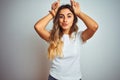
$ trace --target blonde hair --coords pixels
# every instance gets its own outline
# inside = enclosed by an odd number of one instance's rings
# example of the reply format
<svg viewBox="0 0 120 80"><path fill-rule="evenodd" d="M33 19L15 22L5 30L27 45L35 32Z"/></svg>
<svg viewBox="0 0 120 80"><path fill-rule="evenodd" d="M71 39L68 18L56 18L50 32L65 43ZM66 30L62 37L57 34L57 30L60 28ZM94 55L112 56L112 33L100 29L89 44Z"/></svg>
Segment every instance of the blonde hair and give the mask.
<svg viewBox="0 0 120 80"><path fill-rule="evenodd" d="M50 43L48 50L48 58L51 60L53 60L56 56L63 57L62 51L63 45L64 44L62 40L61 39L63 35L62 29L59 24L59 12L63 9L67 8L68 9L73 13L74 17L73 25L72 26L69 32L70 37L73 32L77 32L78 30L78 28L76 24L78 20L76 15L75 14L73 9L72 6L71 6L68 4L65 5L63 5L60 7L59 8L53 21L53 28L52 28L49 41Z"/></svg>

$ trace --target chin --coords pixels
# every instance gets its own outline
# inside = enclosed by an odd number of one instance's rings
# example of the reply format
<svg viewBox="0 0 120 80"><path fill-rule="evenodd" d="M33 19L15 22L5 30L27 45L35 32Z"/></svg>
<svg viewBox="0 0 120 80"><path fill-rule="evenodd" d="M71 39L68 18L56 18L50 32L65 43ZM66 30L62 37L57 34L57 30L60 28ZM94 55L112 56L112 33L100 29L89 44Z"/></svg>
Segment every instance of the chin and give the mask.
<svg viewBox="0 0 120 80"><path fill-rule="evenodd" d="M69 28L67 27L62 27L63 30L69 30Z"/></svg>
<svg viewBox="0 0 120 80"><path fill-rule="evenodd" d="M67 30L71 28L68 26L62 26L62 29Z"/></svg>

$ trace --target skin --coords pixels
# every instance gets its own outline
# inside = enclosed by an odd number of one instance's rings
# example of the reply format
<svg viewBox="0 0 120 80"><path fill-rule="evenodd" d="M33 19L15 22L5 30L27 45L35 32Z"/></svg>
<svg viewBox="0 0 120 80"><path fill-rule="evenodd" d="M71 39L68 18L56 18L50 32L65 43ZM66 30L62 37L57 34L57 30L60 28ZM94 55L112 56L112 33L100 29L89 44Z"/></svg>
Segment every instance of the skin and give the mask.
<svg viewBox="0 0 120 80"><path fill-rule="evenodd" d="M67 9L62 9L59 14L60 18L59 16L59 23L62 29L64 34L69 34L69 31L73 23L74 18L73 14L70 10L66 8Z"/></svg>
<svg viewBox="0 0 120 80"><path fill-rule="evenodd" d="M71 4L71 6L72 6L77 17L78 17L83 21L86 26L86 29L83 31L81 36L79 37L81 37L83 41L87 41L89 39L94 35L98 28L98 24L90 17L86 14L84 13L80 10L80 6L79 3L74 1L75 0L70 0ZM58 9L60 5L60 0L59 0L55 2L54 2L51 7L52 7L51 11L49 12L51 13L49 13L38 21L35 25L34 27L36 31L39 35L40 37L47 41L49 41L50 33L50 32L46 30L46 27L48 23L52 20ZM68 16L69 18L68 14L69 10L68 9L64 9L60 11L60 16L62 13L63 17L64 18L59 18L59 21L62 28L65 34L69 34L68 33L70 29L70 27L72 23L73 22L71 18L69 20ZM67 25L67 26L64 25L68 24Z"/></svg>

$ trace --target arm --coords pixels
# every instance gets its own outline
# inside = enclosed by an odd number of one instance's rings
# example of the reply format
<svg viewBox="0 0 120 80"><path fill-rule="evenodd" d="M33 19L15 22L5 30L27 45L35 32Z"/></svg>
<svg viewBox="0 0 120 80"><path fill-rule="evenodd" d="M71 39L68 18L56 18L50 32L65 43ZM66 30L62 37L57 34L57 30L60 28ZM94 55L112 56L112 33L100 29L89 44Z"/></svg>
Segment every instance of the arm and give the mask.
<svg viewBox="0 0 120 80"><path fill-rule="evenodd" d="M81 11L78 15L78 16L85 24L87 28L85 29L87 30L84 30L81 36L83 40L84 41L85 41L91 38L94 34L98 28L98 24L91 18L89 16L82 12Z"/></svg>
<svg viewBox="0 0 120 80"><path fill-rule="evenodd" d="M84 13L80 11L80 8L79 3L78 3L73 0L71 0L71 4L73 8L75 13L85 24L87 28L85 29L87 30L84 30L81 36L83 41L85 41L91 38L94 34L98 28L98 24L90 17Z"/></svg>
<svg viewBox="0 0 120 80"><path fill-rule="evenodd" d="M34 27L36 31L39 35L40 37L47 41L48 41L50 36L50 32L46 30L46 27L48 23L52 20L55 15L57 10L59 6L60 0L57 1L53 3L51 8L52 8L50 12L49 10L50 13L45 16L38 21L36 23L34 26Z"/></svg>
<svg viewBox="0 0 120 80"><path fill-rule="evenodd" d="M34 27L36 31L40 37L47 41L49 40L50 32L49 33L46 29L47 24L51 21L49 20L53 20L51 19L53 18L51 14L50 13L44 17L37 22Z"/></svg>

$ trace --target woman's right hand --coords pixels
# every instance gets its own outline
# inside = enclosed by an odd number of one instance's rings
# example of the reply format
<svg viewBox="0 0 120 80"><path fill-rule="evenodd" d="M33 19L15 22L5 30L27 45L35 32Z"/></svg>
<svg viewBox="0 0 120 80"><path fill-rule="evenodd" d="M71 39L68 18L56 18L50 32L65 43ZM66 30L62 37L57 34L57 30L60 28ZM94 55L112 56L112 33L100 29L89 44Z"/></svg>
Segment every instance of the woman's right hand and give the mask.
<svg viewBox="0 0 120 80"><path fill-rule="evenodd" d="M55 1L57 2L52 3L51 7L51 11L50 12L52 13L53 17L55 16L58 9L60 5L60 0Z"/></svg>

